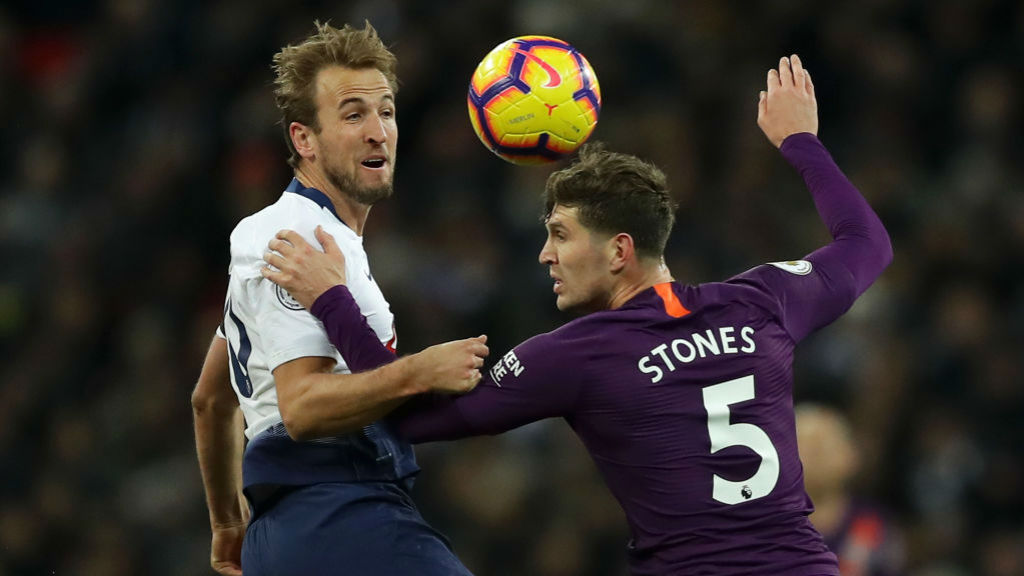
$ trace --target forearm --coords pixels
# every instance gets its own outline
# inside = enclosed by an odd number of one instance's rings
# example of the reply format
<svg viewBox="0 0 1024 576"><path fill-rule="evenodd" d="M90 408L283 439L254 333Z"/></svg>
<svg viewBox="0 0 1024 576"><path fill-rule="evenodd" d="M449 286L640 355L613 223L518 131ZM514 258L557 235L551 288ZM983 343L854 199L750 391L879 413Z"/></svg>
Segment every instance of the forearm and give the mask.
<svg viewBox="0 0 1024 576"><path fill-rule="evenodd" d="M454 440L479 434L464 417L456 402L459 396L430 394L418 397L393 414L390 420L395 426L398 434L413 444L428 442Z"/></svg>
<svg viewBox="0 0 1024 576"><path fill-rule="evenodd" d="M855 280L857 294L862 293L892 261L893 254L889 236L881 221L861 194L836 165L826 149L814 135L807 133L798 133L785 138L780 148L781 153L800 173L811 193L819 214L833 237L833 243L826 250L843 263Z"/></svg>
<svg viewBox="0 0 1024 576"><path fill-rule="evenodd" d="M214 337L212 341L191 399L194 419L194 429L197 454L209 511L211 527L215 528L244 522L247 511L242 509L242 457L244 449L243 417L229 378L227 344L223 338Z"/></svg>
<svg viewBox="0 0 1024 576"><path fill-rule="evenodd" d="M553 417L565 417L574 413L585 377L583 368L593 359L587 350L575 346L575 340L562 334L549 333L536 336L517 346L498 361L471 392L458 396L436 394L418 398L397 412L393 420L400 435L414 443L456 439L470 436L499 434L535 421Z"/></svg>
<svg viewBox="0 0 1024 576"><path fill-rule="evenodd" d="M245 518L241 503L242 469L242 457L244 449L243 419L238 405L228 406L193 405L194 427L198 460L205 491L211 528L241 524Z"/></svg>
<svg viewBox="0 0 1024 576"><path fill-rule="evenodd" d="M289 385L284 397L279 385L280 406L285 426L291 436L297 440L306 440L339 435L355 431L383 417L411 397L423 391L415 383L410 373L416 368L408 358L373 370L354 374L338 374L327 372L316 372L304 374Z"/></svg>
<svg viewBox="0 0 1024 576"><path fill-rule="evenodd" d="M304 384L301 412L311 421L307 424L307 434L317 437L336 435L356 430L390 413L414 392L403 375L406 365L380 370L373 370L396 360L396 355L382 344L361 313L346 286L338 284L318 297L310 311L322 322L330 342L339 350L350 370L356 374L344 377L344 382L339 384L335 374L311 374Z"/></svg>
<svg viewBox="0 0 1024 576"><path fill-rule="evenodd" d="M343 285L336 285L319 296L310 309L311 313L321 321L331 343L339 352L352 372L361 372L371 370L394 361L397 355L382 344L374 331L370 328L347 287Z"/></svg>

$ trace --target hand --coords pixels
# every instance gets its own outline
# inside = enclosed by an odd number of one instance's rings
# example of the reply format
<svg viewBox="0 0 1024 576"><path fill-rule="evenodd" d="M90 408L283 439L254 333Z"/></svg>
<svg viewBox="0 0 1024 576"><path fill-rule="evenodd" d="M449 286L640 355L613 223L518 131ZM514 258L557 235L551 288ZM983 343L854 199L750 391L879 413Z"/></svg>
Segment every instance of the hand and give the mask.
<svg viewBox="0 0 1024 576"><path fill-rule="evenodd" d="M774 146L779 147L785 138L795 133L808 132L816 135L818 130L817 104L810 75L802 66L801 60L794 54L791 58L784 57L780 59L778 70L768 70L767 90L760 92L758 111L758 125Z"/></svg>
<svg viewBox="0 0 1024 576"><path fill-rule="evenodd" d="M486 334L472 338L448 342L430 347L410 357L416 359L416 379L423 384L417 388L436 392L462 394L470 391L479 383L482 377L480 369L489 353Z"/></svg>
<svg viewBox="0 0 1024 576"><path fill-rule="evenodd" d="M240 522L242 523L217 526L213 528L211 548L211 565L215 572L223 576L242 576L241 563L241 549L246 530L247 521Z"/></svg>
<svg viewBox="0 0 1024 576"><path fill-rule="evenodd" d="M318 225L314 233L323 250L322 252L311 245L298 233L290 230L281 230L268 244L268 251L264 255L264 260L268 265L260 270L263 276L288 291L291 296L308 310L320 295L333 286L346 283L345 258L333 237Z"/></svg>

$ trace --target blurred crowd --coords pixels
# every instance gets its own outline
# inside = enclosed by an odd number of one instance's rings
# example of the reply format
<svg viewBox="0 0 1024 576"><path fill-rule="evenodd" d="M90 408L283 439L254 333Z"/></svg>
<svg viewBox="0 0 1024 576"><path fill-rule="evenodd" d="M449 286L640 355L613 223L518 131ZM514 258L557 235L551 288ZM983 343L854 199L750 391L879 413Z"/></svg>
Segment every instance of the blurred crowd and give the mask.
<svg viewBox="0 0 1024 576"><path fill-rule="evenodd" d="M174 576L208 573L209 529L192 439L190 393L222 309L230 231L240 218L275 200L291 177L271 92L273 52L311 32L313 19L374 24L399 58L399 156L395 198L374 208L365 236L374 273L396 312L400 351L414 351L438 341L488 333L493 354L560 324L546 272L535 260L543 239L539 194L552 167L514 168L487 152L471 131L464 103L468 78L479 59L497 43L518 34L547 34L569 40L589 58L600 80L605 105L594 138L662 165L682 206L666 255L675 277L689 284L722 279L760 263L798 258L829 239L800 180L755 126L757 94L778 58L797 51L814 77L821 116L820 137L879 213L894 239L895 263L842 320L810 338L798 351L795 398L834 407L848 419L861 464L847 488L883 512L893 541L890 572L917 576L1024 575L1024 118L1024 4L1010 0L713 1L595 0L286 2L129 0L14 0L0 6L0 274L0 575ZM450 537L457 552L478 575L624 575L626 522L565 423L551 420L498 437L421 447L417 498L427 518Z"/></svg>

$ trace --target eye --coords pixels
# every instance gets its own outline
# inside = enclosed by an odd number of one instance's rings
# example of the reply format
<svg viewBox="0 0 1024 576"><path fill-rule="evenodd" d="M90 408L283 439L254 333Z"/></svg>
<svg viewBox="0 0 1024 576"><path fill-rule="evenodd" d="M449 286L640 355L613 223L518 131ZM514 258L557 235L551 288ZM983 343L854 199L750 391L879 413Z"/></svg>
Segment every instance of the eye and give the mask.
<svg viewBox="0 0 1024 576"><path fill-rule="evenodd" d="M383 118L389 119L394 117L395 115L395 110L390 108L389 108L382 110L380 114Z"/></svg>

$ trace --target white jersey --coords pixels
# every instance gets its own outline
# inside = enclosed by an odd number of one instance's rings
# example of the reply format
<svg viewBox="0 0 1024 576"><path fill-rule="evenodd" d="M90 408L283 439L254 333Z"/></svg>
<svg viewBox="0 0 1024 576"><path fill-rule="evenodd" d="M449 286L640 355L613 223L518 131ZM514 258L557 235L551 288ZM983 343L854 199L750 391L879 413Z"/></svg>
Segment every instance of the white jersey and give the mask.
<svg viewBox="0 0 1024 576"><path fill-rule="evenodd" d="M320 191L303 187L296 178L276 203L242 220L231 234L230 278L222 327L223 335L227 338L232 382L246 420L246 436L251 439L267 428L282 421L272 371L280 365L301 357L328 357L336 360L335 373L350 373L345 361L329 341L321 323L280 287L262 277L263 257L269 242L282 229L294 230L315 247L320 247L313 234L317 224L333 236L345 256L347 285L371 327L385 345L394 350L395 340L393 317L389 305L371 275L361 236L357 235L338 218L329 199Z"/></svg>

